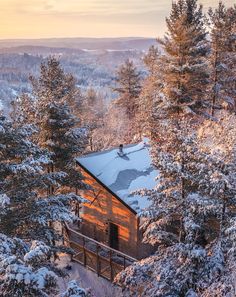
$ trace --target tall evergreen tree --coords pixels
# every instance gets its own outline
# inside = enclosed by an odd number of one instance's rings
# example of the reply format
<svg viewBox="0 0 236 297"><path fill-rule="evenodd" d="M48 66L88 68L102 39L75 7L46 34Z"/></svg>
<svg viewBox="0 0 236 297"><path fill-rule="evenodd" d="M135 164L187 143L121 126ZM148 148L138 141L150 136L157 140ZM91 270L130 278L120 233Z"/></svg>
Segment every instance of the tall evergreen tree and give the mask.
<svg viewBox="0 0 236 297"><path fill-rule="evenodd" d="M102 129L104 125L104 119L106 110L106 106L105 106L103 97L97 92L93 89L91 88L84 94L83 99L83 101L81 107L81 116L82 124L87 127L88 127L89 132L88 139L89 137L89 142L90 150L93 151L99 149L103 147L100 147L103 137L102 133L100 129Z"/></svg>
<svg viewBox="0 0 236 297"><path fill-rule="evenodd" d="M23 122L34 124L38 132L37 136L35 140L41 148L48 149L52 155L52 163L47 169L54 172L61 171L65 173L63 182L62 183L65 188L80 188L83 186L82 177L77 168L75 158L84 151L87 145L87 130L81 127L81 121L73 114L73 108L76 101L78 93L73 75L65 74L57 59L50 57L47 62L42 64L39 78L31 77L32 87L32 96L28 96L24 95L22 99L20 98L17 108L17 118L23 118ZM60 190L57 187L52 187L50 191ZM62 191L61 186L60 191Z"/></svg>
<svg viewBox="0 0 236 297"><path fill-rule="evenodd" d="M236 10L232 8L228 8L220 1L218 8L214 10L210 8L209 12L210 22L212 27L211 34L211 67L212 69L211 74L212 92L209 93L212 98L212 109L211 114L214 115L215 108L222 108L224 105L232 109L235 109L235 73L234 66L236 59L236 43L235 38L234 25L236 21Z"/></svg>
<svg viewBox="0 0 236 297"><path fill-rule="evenodd" d="M137 121L140 135L144 134L146 135L150 135L150 131L153 124L153 113L155 110L155 105L158 103L160 84L160 74L158 66L158 60L161 54L158 48L159 47L151 46L148 52L145 56L143 60L146 67L148 71L148 76L145 78L139 98L138 111L137 116L135 120Z"/></svg>
<svg viewBox="0 0 236 297"><path fill-rule="evenodd" d="M78 169L76 162L76 157L83 153L87 143L87 130L84 128L78 127L78 120L71 112L69 106L65 103L51 103L45 112L44 119L41 123L42 124L40 128L39 139L41 147L48 149L52 154L52 163L48 171L54 172L63 171L65 175L62 181L62 185L70 189L79 189L84 188L83 177ZM58 190L61 192L63 188L59 187Z"/></svg>
<svg viewBox="0 0 236 297"><path fill-rule="evenodd" d="M70 74L65 73L60 64L59 60L53 57L49 57L46 61L41 64L40 75L38 79L32 76L31 75L30 79L33 89L33 96L37 107L35 116L40 122L40 120L44 113L43 112L47 107L49 103L60 103L65 102L71 106L73 106L76 102L77 96L81 97L80 96L80 91L76 86L76 82L74 77Z"/></svg>
<svg viewBox="0 0 236 297"><path fill-rule="evenodd" d="M127 296L203 296L208 296L207 289L210 285L217 287L216 275L221 279L220 284L224 283L224 271L230 271L227 261L230 250L234 251L235 219L234 205L236 192L235 187L235 128L229 128L220 123L221 133L229 135L227 139L217 136L219 143L214 147L209 139L199 139L198 129L203 120L196 114L206 106L209 106L207 92L209 85L209 71L207 59L209 51L209 43L206 37L205 23L201 5L199 7L196 0L180 0L173 3L171 14L167 21L168 33L161 42L163 49L163 54L154 56L155 64L152 59L147 60L152 63L151 74L155 68L156 80L156 92L159 93L154 102L151 123L153 164L159 172L156 188L150 191L142 190L138 193L149 197L152 202L151 207L142 213L145 219L143 225L144 241L156 246L156 252L153 256L130 267L117 277L117 281L122 285ZM232 281L229 277L222 292L234 292L230 288ZM217 123L212 123L211 135L215 133Z"/></svg>
<svg viewBox="0 0 236 297"><path fill-rule="evenodd" d="M187 110L195 110L203 105L206 95L206 90L208 86L208 67L206 58L209 52L209 43L206 37L207 33L205 28L204 17L202 10L202 6L198 6L197 0L178 0L177 2L173 2L170 16L166 19L168 32L163 39L159 40L163 48L164 53L158 60L159 68L158 66L161 89L160 87L160 99L165 109L176 111Z"/></svg>
<svg viewBox="0 0 236 297"><path fill-rule="evenodd" d="M53 173L49 173L45 170L45 166L51 164L51 154L46 151L41 149L30 140L32 131L29 127L19 127L15 128L4 118L0 118L1 129L0 134L1 135L0 142L1 147L0 156L0 195L3 199L1 204L5 204L5 208L0 220L1 231L10 236L19 236L24 239L29 240L43 240L49 245L54 246L54 242L62 237L52 228L51 223L56 222L72 221L74 217L70 211L70 203L74 201L83 201L79 197L73 194L47 196L47 189L50 187L59 187L63 182L66 174L60 171Z"/></svg>
<svg viewBox="0 0 236 297"><path fill-rule="evenodd" d="M126 60L126 62L122 65L120 67L117 72L117 74L116 81L118 85L114 90L119 93L119 97L116 102L121 108L123 108L129 119L133 119L134 118L137 111L138 105L138 100L137 102L141 89L141 81L140 74L137 70L132 61L128 60Z"/></svg>
<svg viewBox="0 0 236 297"><path fill-rule="evenodd" d="M224 274L229 268L229 257L234 263L235 216L234 207L236 191L234 186L235 180L235 137L232 139L232 131L228 132L228 139L219 139L217 133L218 145L223 145L221 153L216 150L215 151L195 135L191 135L190 130L187 138L184 130L187 126L182 122L180 127L166 131L165 141L158 153L154 152L154 164L159 171L158 183L155 189L150 191L140 190L140 194L151 197L152 206L141 214L145 218L143 226L144 236L144 241L156 246L156 253L145 260L130 267L117 277L117 281L123 286L126 296L137 296L136 292L143 296L205 296L205 290L211 285L219 288L220 282L223 286L221 292L229 290L233 282L228 271L228 276L224 280ZM216 274L221 279L217 286ZM228 127L224 127L225 133Z"/></svg>
<svg viewBox="0 0 236 297"><path fill-rule="evenodd" d="M0 228L1 232L0 237L0 286L1 296L7 297L14 296L24 297L25 296L48 296L48 294L56 292L57 281L55 272L59 272L54 266L51 257L58 251L66 251L67 249L58 242L63 242L63 237L61 233L53 228L53 223L73 222L75 218L70 209L72 203L83 202L84 200L72 193L71 194L47 195L47 189L50 187L58 187L64 180L65 176L64 172L49 173L45 171L45 166L51 164L51 154L47 151L41 149L31 141L33 130L30 126L14 127L11 122L6 120L4 117L0 117ZM56 240L58 243L57 247L55 244Z"/></svg>

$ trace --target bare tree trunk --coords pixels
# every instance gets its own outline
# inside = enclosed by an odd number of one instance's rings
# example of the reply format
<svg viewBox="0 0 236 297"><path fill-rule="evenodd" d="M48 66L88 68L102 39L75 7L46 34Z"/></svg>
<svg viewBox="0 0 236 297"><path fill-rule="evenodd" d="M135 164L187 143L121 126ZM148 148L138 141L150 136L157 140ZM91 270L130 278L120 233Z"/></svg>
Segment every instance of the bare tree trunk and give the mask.
<svg viewBox="0 0 236 297"><path fill-rule="evenodd" d="M90 150L93 151L93 140L92 135L89 139Z"/></svg>
<svg viewBox="0 0 236 297"><path fill-rule="evenodd" d="M218 52L216 49L214 59L214 87L212 101L211 114L213 117L215 113L215 109L217 97L218 90L217 90L218 74L217 66L218 58Z"/></svg>
<svg viewBox="0 0 236 297"><path fill-rule="evenodd" d="M54 171L54 165L55 164L51 163L51 173L55 172ZM51 194L52 196L54 192L54 188L52 185L51 187Z"/></svg>

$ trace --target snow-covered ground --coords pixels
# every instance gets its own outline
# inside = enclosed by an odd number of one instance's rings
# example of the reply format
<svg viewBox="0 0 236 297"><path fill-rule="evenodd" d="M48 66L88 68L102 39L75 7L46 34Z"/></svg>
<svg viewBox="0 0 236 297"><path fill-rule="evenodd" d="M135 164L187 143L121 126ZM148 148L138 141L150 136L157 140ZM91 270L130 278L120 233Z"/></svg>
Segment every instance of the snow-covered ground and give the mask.
<svg viewBox="0 0 236 297"><path fill-rule="evenodd" d="M85 268L81 265L75 262L70 262L69 256L61 255L60 260L57 267L64 268L68 265L71 265L71 270L68 270L69 277L64 278L60 278L58 282L61 293L65 291L67 286L68 282L75 279L82 288L91 288L92 297L122 297L122 293L120 288L112 284L108 281L98 276L93 272Z"/></svg>

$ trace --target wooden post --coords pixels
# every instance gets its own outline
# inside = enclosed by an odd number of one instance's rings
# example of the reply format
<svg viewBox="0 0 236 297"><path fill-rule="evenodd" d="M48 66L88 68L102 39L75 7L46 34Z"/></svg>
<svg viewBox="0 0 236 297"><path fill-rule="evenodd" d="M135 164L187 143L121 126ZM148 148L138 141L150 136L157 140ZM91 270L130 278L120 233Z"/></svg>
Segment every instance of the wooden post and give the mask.
<svg viewBox="0 0 236 297"><path fill-rule="evenodd" d="M54 186L51 186L51 193L49 194L53 195L54 193ZM54 166L52 162L51 164L51 171L53 174L54 170Z"/></svg>
<svg viewBox="0 0 236 297"><path fill-rule="evenodd" d="M110 280L112 283L113 279L113 273L112 258L112 252L110 249L109 253L109 257L110 269Z"/></svg>
<svg viewBox="0 0 236 297"><path fill-rule="evenodd" d="M61 229L62 241L63 247L65 244L65 228L63 223L61 223Z"/></svg>
<svg viewBox="0 0 236 297"><path fill-rule="evenodd" d="M217 97L218 93L217 87L218 79L218 70L217 66L218 60L218 49L216 49L214 59L214 93L212 97L212 101L211 112L212 117L214 116L215 112L216 101L218 96Z"/></svg>
<svg viewBox="0 0 236 297"><path fill-rule="evenodd" d="M87 265L86 260L86 254L85 243L85 239L83 236L83 263L86 268L86 263Z"/></svg>
<svg viewBox="0 0 236 297"><path fill-rule="evenodd" d="M65 239L65 241L68 247L69 245L70 247L70 230L66 227L68 226L64 223L63 222L63 227Z"/></svg>
<svg viewBox="0 0 236 297"><path fill-rule="evenodd" d="M97 271L97 275L100 276L100 262L99 259L100 261L99 256L99 246L100 245L96 244L96 261Z"/></svg>
<svg viewBox="0 0 236 297"><path fill-rule="evenodd" d="M126 258L124 256L123 261L123 266L125 270L126 268Z"/></svg>
<svg viewBox="0 0 236 297"><path fill-rule="evenodd" d="M75 214L79 219L80 215L80 203L78 202L76 202L75 209ZM75 194L78 195L79 193L77 186L75 189ZM78 220L78 229L80 227L80 223Z"/></svg>
<svg viewBox="0 0 236 297"><path fill-rule="evenodd" d="M47 188L47 196L50 196L50 190L51 186L49 185ZM50 167L48 164L47 169L48 175L50 172Z"/></svg>

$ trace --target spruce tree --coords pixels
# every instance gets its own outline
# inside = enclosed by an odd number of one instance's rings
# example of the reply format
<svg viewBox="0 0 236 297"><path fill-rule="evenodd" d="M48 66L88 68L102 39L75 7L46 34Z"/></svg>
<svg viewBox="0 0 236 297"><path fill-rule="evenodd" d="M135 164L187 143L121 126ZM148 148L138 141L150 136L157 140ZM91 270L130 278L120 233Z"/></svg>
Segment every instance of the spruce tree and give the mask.
<svg viewBox="0 0 236 297"><path fill-rule="evenodd" d="M5 205L4 212L2 212L0 221L1 231L10 236L19 236L23 239L30 240L41 240L56 249L54 245L55 241L62 239L61 235L55 230L51 226L53 222L62 222L67 221L71 222L75 219L70 210L70 204L74 201L82 201L82 199L74 194L61 194L48 196L47 189L53 187L59 187L64 181L66 174L60 171L52 173L45 172L45 166L49 166L52 164L51 157L52 155L47 151L41 149L30 140L32 131L29 127L13 128L12 123L1 117L0 122L1 131L0 132L1 138L0 143L1 147L0 160L0 188L1 204Z"/></svg>
<svg viewBox="0 0 236 297"><path fill-rule="evenodd" d="M47 61L42 64L39 78L31 77L32 89L32 96L23 96L23 99L20 98L17 110L18 117L24 118L24 122L33 124L38 132L37 136L35 140L40 147L49 150L52 155L52 163L48 168L49 172L57 172L61 171L65 173L63 182L62 183L65 190L75 189L83 187L83 178L77 167L75 158L83 152L87 145L87 130L81 127L81 120L72 112L75 105L79 91L76 87L75 80L72 75L66 74L60 65L59 61L53 57L49 57ZM63 187L52 187L49 191L63 191Z"/></svg>
<svg viewBox="0 0 236 297"><path fill-rule="evenodd" d="M234 25L236 21L236 10L232 8L228 8L221 2L219 2L219 6L216 10L210 9L209 12L210 22L212 27L211 34L211 69L212 67L211 76L212 92L209 93L212 98L212 104L211 113L213 117L216 108L221 108L225 106L229 108L234 110L235 106L235 72L234 68L236 53Z"/></svg>
<svg viewBox="0 0 236 297"><path fill-rule="evenodd" d="M119 95L119 97L116 102L118 106L119 106L124 109L124 110L128 117L128 119L133 119L135 116L137 111L138 105L138 99L141 89L141 81L140 74L137 70L132 61L128 60L126 60L124 64L120 66L120 67L117 72L117 74L116 81L118 86L114 89Z"/></svg>
<svg viewBox="0 0 236 297"><path fill-rule="evenodd" d="M70 74L65 73L61 66L59 60L54 57L49 57L46 61L41 64L40 71L40 75L38 79L32 76L31 75L30 79L33 89L33 96L37 107L35 116L40 121L42 115L42 111L47 108L48 104L53 103L67 102L72 107L76 102L77 96L80 97L80 91L76 86L76 82L74 77Z"/></svg>
<svg viewBox="0 0 236 297"><path fill-rule="evenodd" d="M84 128L78 127L78 120L71 112L69 106L65 103L51 103L45 112L44 117L39 135L40 145L44 148L48 149L52 154L52 163L48 171L55 172L61 171L65 173L62 183L63 186L68 188L68 191L82 188L85 186L83 182L83 177L78 169L76 162L76 157L83 153L87 142L87 130ZM56 188L61 192L63 188Z"/></svg>
<svg viewBox="0 0 236 297"><path fill-rule="evenodd" d="M41 149L31 141L32 134L36 131L29 126L14 127L10 121L3 117L0 117L0 228L1 232L0 237L0 286L1 296L7 297L14 296L24 297L25 296L45 296L50 293L56 293L57 282L56 275L60 271L53 265L53 257L57 251L69 251L62 244L64 235L52 227L54 223L73 222L76 218L71 212L70 208L72 203L83 202L84 200L72 193L71 194L47 195L47 189L53 187L59 187L65 179L65 172L48 173L44 167L51 164L51 155L48 151Z"/></svg>
<svg viewBox="0 0 236 297"><path fill-rule="evenodd" d="M91 88L84 94L81 107L81 118L82 124L88 128L89 132L88 136L89 140L89 146L91 151L95 151L102 148L104 147L100 147L103 137L101 130L103 128L104 124L104 120L106 109L103 98L99 93L94 90L94 89Z"/></svg>
<svg viewBox="0 0 236 297"><path fill-rule="evenodd" d="M234 186L235 180L235 137L232 139L232 132L235 136L235 131L226 132L228 127L222 128L228 136L221 140L216 133L218 147L222 146L222 151L215 150L208 146L206 140L202 142L196 135L189 133L187 137L183 130L186 125L182 122L182 126L167 132L165 142L158 153L154 152L154 164L159 171L158 182L154 190L143 190L138 193L149 197L152 202L151 207L142 213L143 221L142 229L145 242L156 246L156 253L152 256L131 266L117 277L117 282L124 287L125 296L134 296L137 291L143 296L211 296L205 294L209 286L216 291L216 287L223 286L222 291L226 292L233 283L229 272L234 262L235 241L235 214L234 207L236 191ZM224 276L227 270L227 278Z"/></svg>
<svg viewBox="0 0 236 297"><path fill-rule="evenodd" d="M2 297L10 297L14 296L21 297L40 297L56 295L58 293L57 286L57 276L53 269L51 262L48 260L50 257L50 248L41 242L32 241L31 247L28 243L24 242L18 238L10 238L0 233L0 291Z"/></svg>
<svg viewBox="0 0 236 297"><path fill-rule="evenodd" d="M235 201L235 128L224 123L208 122L203 126L204 119L198 115L205 107L209 106L207 90L209 86L209 73L208 63L209 43L206 37L205 22L201 6L197 6L197 0L180 0L173 3L171 15L167 20L168 33L161 42L163 49L163 53L159 55L153 55L153 50L147 62L155 66L150 68L150 74L156 76L154 89L158 95L152 104L151 126L150 130L152 142L152 155L153 163L159 173L156 187L152 190L141 190L137 193L150 197L152 206L142 213L144 241L156 247L156 253L152 256L131 266L117 277L118 283L122 285L126 296L137 296L137 292L143 296L209 296L208 286L216 291L220 284L225 284L221 292L234 292L230 288L233 283L229 272L232 267L229 263L234 259L235 219L234 205ZM200 126L211 131L207 138L199 139L199 128ZM215 146L210 136L214 135L218 141ZM219 125L220 133L228 136L220 137L216 132ZM224 279L224 274L227 270L227 278Z"/></svg>
<svg viewBox="0 0 236 297"><path fill-rule="evenodd" d="M160 80L159 75L160 75L158 62L157 62L161 54L158 48L154 46L151 46L148 52L144 57L143 61L148 71L148 76L145 78L139 98L138 110L136 119L140 135L141 136L142 134L150 136L150 131L153 124L153 113L159 97Z"/></svg>
<svg viewBox="0 0 236 297"><path fill-rule="evenodd" d="M202 6L197 5L197 0L180 0L176 2L173 2L170 16L166 20L168 31L164 38L159 40L163 49L163 53L158 60L159 67L158 67L160 83L161 87L159 91L160 93L159 97L165 109L171 110L175 112L195 110L203 106L206 99L206 91L208 87L208 69L207 58L209 51L209 43L206 37L207 33L205 27L204 16L202 10Z"/></svg>
<svg viewBox="0 0 236 297"><path fill-rule="evenodd" d="M63 293L60 297L90 297L91 295L89 291L90 290L85 290L81 288L77 285L76 281L70 281L68 285L67 291Z"/></svg>

